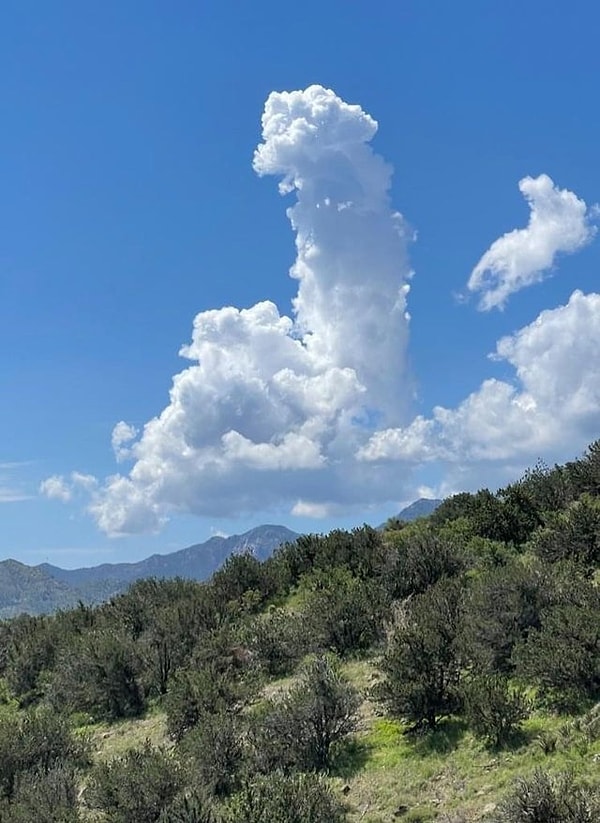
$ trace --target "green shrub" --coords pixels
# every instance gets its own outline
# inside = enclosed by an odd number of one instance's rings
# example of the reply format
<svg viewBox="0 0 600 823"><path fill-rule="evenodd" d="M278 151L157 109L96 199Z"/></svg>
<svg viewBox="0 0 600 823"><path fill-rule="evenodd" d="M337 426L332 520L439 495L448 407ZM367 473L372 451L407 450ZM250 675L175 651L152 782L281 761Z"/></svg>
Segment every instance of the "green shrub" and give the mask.
<svg viewBox="0 0 600 823"><path fill-rule="evenodd" d="M526 641L516 647L514 655L517 673L525 680L536 684L545 700L555 707L569 709L577 708L584 700L597 699L600 694L600 601L597 592L591 591L588 602L580 603L560 604L545 610L541 629L529 633Z"/></svg>
<svg viewBox="0 0 600 823"><path fill-rule="evenodd" d="M236 787L244 760L243 729L240 717L234 714L203 715L197 724L182 740L179 749L187 765L192 782L203 787L206 793L221 797L230 794Z"/></svg>
<svg viewBox="0 0 600 823"><path fill-rule="evenodd" d="M506 679L498 675L476 676L462 687L465 716L470 726L476 734L495 747L506 744L520 728L523 720L528 716L529 711L527 699L521 690L511 687Z"/></svg>
<svg viewBox="0 0 600 823"><path fill-rule="evenodd" d="M459 575L467 568L464 554L449 540L440 538L438 532L429 526L417 523L410 525L389 539L393 547L393 560L386 579L386 585L393 598L403 598L410 595L422 593L441 579Z"/></svg>
<svg viewBox="0 0 600 823"><path fill-rule="evenodd" d="M245 694L243 686L229 674L218 671L214 666L206 665L196 670L182 670L175 675L170 689L165 699L168 732L175 740L179 740L197 724L200 719L209 715L237 711Z"/></svg>
<svg viewBox="0 0 600 823"><path fill-rule="evenodd" d="M330 655L320 655L308 660L301 673L299 682L281 699L270 701L262 715L256 719L252 735L256 764L260 770L267 772L277 769L327 770L332 764L337 747L356 728L356 714L360 701L356 692L348 681L341 675L337 661Z"/></svg>
<svg viewBox="0 0 600 823"><path fill-rule="evenodd" d="M554 585L549 569L536 561L528 567L518 559L504 566L484 571L475 578L467 594L461 636L461 654L480 670L510 674L514 668L512 656L515 645L526 637L532 630L540 627L542 612L552 600Z"/></svg>
<svg viewBox="0 0 600 823"><path fill-rule="evenodd" d="M78 823L81 819L78 808L78 790L75 771L71 768L58 765L46 771L38 769L21 773L16 780L12 799L0 806L0 820L4 823L73 823Z"/></svg>
<svg viewBox="0 0 600 823"><path fill-rule="evenodd" d="M272 677L282 676L290 673L307 650L310 641L306 634L306 627L305 622L299 615L287 613L281 609L273 609L265 615L260 615L255 618L246 630L246 638L255 662L265 673Z"/></svg>
<svg viewBox="0 0 600 823"><path fill-rule="evenodd" d="M461 703L459 694L460 664L456 643L460 624L462 592L461 584L453 579L439 582L409 602L404 612L399 618L381 663L384 678L374 692L393 716L404 718L419 728L434 729L439 718L455 712Z"/></svg>
<svg viewBox="0 0 600 823"><path fill-rule="evenodd" d="M156 823L162 814L170 805L183 787L184 781L183 771L174 759L163 750L154 748L147 742L143 748L131 750L123 756L108 763L100 763L93 769L85 795L86 803L92 808L105 812L113 823Z"/></svg>
<svg viewBox="0 0 600 823"><path fill-rule="evenodd" d="M333 651L341 656L368 650L383 637L384 619L388 612L387 596L379 584L372 580L365 580L352 574L349 569L339 567L326 572L320 571L305 578L305 585L310 588L305 607L304 621L309 640L315 647Z"/></svg>
<svg viewBox="0 0 600 823"><path fill-rule="evenodd" d="M87 764L89 749L87 741L82 738L75 738L69 725L65 719L46 708L36 708L20 713L11 713L0 715L0 795L11 798L14 792L16 784L23 775L30 772L41 774L47 773L61 765L77 767Z"/></svg>
<svg viewBox="0 0 600 823"><path fill-rule="evenodd" d="M198 793L191 793L177 796L170 806L161 813L158 823L222 823L222 818L217 818L210 803Z"/></svg>
<svg viewBox="0 0 600 823"><path fill-rule="evenodd" d="M135 644L128 636L113 629L93 630L81 635L76 642L62 651L51 677L48 689L48 700L57 710L87 712L97 719L115 720L119 718L140 716L146 706L140 682L141 663Z"/></svg>
<svg viewBox="0 0 600 823"><path fill-rule="evenodd" d="M343 823L347 818L346 814L323 779L315 775L301 774L286 776L278 773L274 773L249 782L230 804L226 818L227 823Z"/></svg>
<svg viewBox="0 0 600 823"><path fill-rule="evenodd" d="M597 788L590 788L576 783L572 775L568 774L554 777L538 769L530 778L518 780L513 791L499 807L496 818L496 823L594 823L600 814L600 794Z"/></svg>
<svg viewBox="0 0 600 823"><path fill-rule="evenodd" d="M531 543L534 552L547 562L555 562L561 560L571 560L579 564L591 573L600 563L600 500L584 494L580 499L572 503L566 510L548 513L546 517L546 525L534 534Z"/></svg>

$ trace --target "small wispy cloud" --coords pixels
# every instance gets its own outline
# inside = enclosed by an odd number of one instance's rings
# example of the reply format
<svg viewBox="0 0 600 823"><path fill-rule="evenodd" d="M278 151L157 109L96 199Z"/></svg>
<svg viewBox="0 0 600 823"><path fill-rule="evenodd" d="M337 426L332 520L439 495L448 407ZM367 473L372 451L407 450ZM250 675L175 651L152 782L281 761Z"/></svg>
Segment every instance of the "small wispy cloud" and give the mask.
<svg viewBox="0 0 600 823"><path fill-rule="evenodd" d="M18 489L4 486L0 486L0 504L20 502L32 499L33 495L27 493Z"/></svg>
<svg viewBox="0 0 600 823"><path fill-rule="evenodd" d="M72 496L72 492L69 485L62 476L54 475L45 479L40 483L39 490L42 495L53 500L59 500L63 502L68 502Z"/></svg>
<svg viewBox="0 0 600 823"><path fill-rule="evenodd" d="M330 508L327 504L302 500L298 500L291 510L292 515L300 517L307 517L311 518L322 519L326 517L331 513Z"/></svg>
<svg viewBox="0 0 600 823"><path fill-rule="evenodd" d="M116 460L119 462L131 458L131 450L126 444L131 443L136 437L138 433L137 429L133 426L123 421L119 421L113 428L111 439L111 443Z"/></svg>
<svg viewBox="0 0 600 823"><path fill-rule="evenodd" d="M0 465L0 504L14 503L29 500L35 496L25 489L27 485L17 480L19 474L19 470L28 466L32 465L34 461L2 461Z"/></svg>
<svg viewBox="0 0 600 823"><path fill-rule="evenodd" d="M559 253L573 253L589 243L597 231L592 222L597 213L596 207L588 208L585 202L570 191L558 188L547 174L542 174L536 178L526 177L519 181L519 188L530 206L530 219L526 228L514 230L505 234L494 242L482 257L471 273L466 287L469 291L480 295L478 309L488 311L493 308L503 308L510 295L544 279Z"/></svg>

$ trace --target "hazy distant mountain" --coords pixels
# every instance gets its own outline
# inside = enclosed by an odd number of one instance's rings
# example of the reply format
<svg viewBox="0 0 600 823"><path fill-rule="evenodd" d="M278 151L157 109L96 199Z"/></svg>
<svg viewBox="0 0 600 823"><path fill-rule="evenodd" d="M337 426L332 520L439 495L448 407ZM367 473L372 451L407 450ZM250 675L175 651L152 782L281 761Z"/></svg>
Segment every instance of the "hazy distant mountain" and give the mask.
<svg viewBox="0 0 600 823"><path fill-rule="evenodd" d="M282 543L294 541L299 535L283 526L262 525L243 534L226 537L214 537L205 542L168 554L157 554L135 563L103 564L99 566L67 570L46 563L33 567L11 560L0 562L0 618L10 617L23 612L34 614L46 613L76 605L80 599L85 603L99 603L124 590L135 580L151 577L161 578L180 577L198 580L208 579L231 554L251 551L259 559L265 559Z"/></svg>
<svg viewBox="0 0 600 823"><path fill-rule="evenodd" d="M299 535L282 526L264 525L255 528L243 534L226 537L216 536L201 544L196 544L184 549L168 554L155 554L139 562L131 563L104 564L92 567L67 570L47 564L38 567L56 579L75 586L80 586L101 580L116 580L128 583L147 577L168 578L177 576L198 580L204 580L211 576L230 554L252 551L259 559L264 559L270 555L274 549L282 543L295 540Z"/></svg>
<svg viewBox="0 0 600 823"><path fill-rule="evenodd" d="M392 519L402 520L406 522L410 522L419 518L428 516L433 513L443 501L439 499L420 498L404 508L396 515ZM383 528L387 524L383 524L378 528Z"/></svg>
<svg viewBox="0 0 600 823"><path fill-rule="evenodd" d="M409 522L421 517L425 517L428 516L434 512L442 502L442 500L438 499L419 498L419 499L403 509L401 511L397 516L401 519Z"/></svg>
<svg viewBox="0 0 600 823"><path fill-rule="evenodd" d="M36 567L31 567L14 560L7 560L0 563L0 617L9 617L23 611L29 612L59 608L63 605L70 605L71 592L68 586L52 578Z"/></svg>

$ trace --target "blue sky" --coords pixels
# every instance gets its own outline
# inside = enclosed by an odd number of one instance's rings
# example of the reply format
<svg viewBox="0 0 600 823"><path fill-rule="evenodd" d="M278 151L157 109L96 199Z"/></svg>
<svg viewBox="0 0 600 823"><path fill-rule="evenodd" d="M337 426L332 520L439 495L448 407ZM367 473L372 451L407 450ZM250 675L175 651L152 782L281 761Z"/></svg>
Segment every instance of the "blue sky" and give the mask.
<svg viewBox="0 0 600 823"><path fill-rule="evenodd" d="M419 494L503 484L540 456L550 461L573 458L600 433L600 317L595 203L600 200L600 119L596 104L600 60L596 40L600 14L594 2L444 2L256 4L227 2L8 2L0 26L0 98L4 115L0 138L0 377L3 395L0 452L0 556L69 566L134 559L271 521L310 531L382 520ZM281 197L277 185L287 174L297 189ZM267 99L270 136L260 134ZM252 160L258 144L266 147L258 164ZM389 181L377 155L394 169Z"/></svg>

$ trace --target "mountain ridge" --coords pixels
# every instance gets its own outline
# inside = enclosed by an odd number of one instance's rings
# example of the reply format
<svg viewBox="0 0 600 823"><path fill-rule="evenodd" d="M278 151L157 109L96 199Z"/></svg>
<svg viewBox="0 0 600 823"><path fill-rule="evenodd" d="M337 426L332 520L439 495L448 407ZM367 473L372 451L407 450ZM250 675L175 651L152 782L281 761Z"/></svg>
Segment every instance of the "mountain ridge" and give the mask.
<svg viewBox="0 0 600 823"><path fill-rule="evenodd" d="M118 579L132 582L143 577L174 577L178 576L201 580L206 579L231 554L249 551L255 553L258 559L264 560L281 543L295 540L299 535L286 527L268 524L253 528L246 532L229 536L213 536L206 541L189 546L174 552L156 553L139 561L119 563L106 563L94 566L71 569L65 569L46 563L35 566L56 579L76 585L87 582L105 579Z"/></svg>
<svg viewBox="0 0 600 823"><path fill-rule="evenodd" d="M73 569L65 569L46 563L30 566L11 559L0 562L0 618L9 618L21 613L40 614L73 607L80 601L86 604L100 603L124 591L136 580L150 577L163 578L182 577L199 581L207 579L233 554L251 551L259 560L264 560L282 543L295 541L299 535L286 527L266 523L242 534L225 537L215 536L206 541L167 554L154 554L138 562L109 564Z"/></svg>

